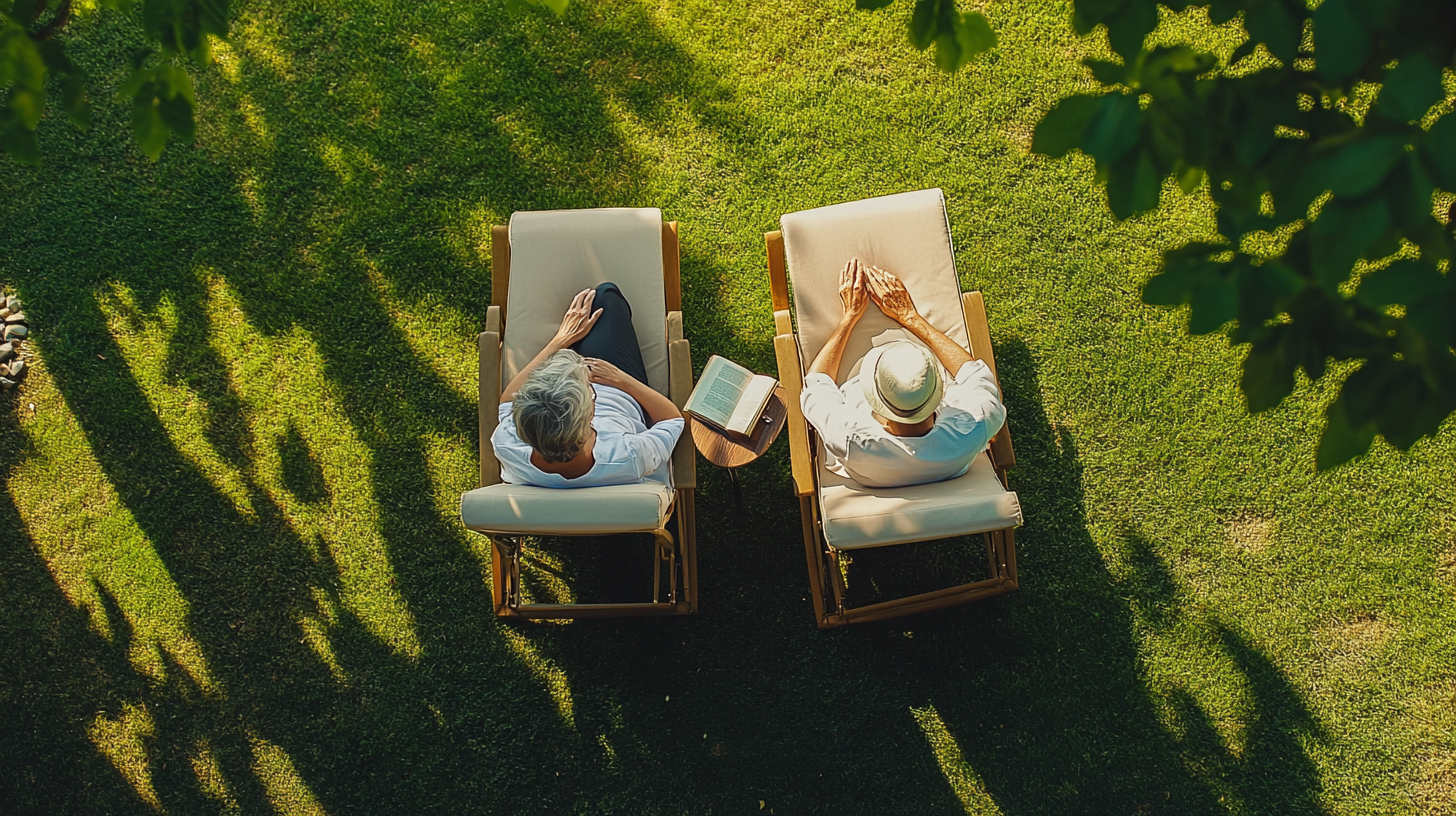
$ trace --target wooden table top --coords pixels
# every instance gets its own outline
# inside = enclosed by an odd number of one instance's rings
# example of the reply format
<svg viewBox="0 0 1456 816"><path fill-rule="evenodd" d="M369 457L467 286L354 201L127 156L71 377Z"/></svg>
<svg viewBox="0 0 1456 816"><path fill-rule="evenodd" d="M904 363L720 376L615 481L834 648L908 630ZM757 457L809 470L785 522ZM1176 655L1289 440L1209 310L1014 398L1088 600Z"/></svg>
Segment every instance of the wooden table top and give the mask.
<svg viewBox="0 0 1456 816"><path fill-rule="evenodd" d="M693 419L689 422L694 444L708 461L720 467L735 468L751 463L761 456L774 442L785 425L787 414L783 386L778 386L768 401L753 435L746 440L735 437L704 422Z"/></svg>

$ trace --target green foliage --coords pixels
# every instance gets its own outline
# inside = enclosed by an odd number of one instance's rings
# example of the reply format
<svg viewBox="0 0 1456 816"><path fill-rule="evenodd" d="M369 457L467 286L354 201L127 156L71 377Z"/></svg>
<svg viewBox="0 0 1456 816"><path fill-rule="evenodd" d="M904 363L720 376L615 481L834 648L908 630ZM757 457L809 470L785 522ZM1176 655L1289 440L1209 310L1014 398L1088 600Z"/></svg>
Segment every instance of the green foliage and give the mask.
<svg viewBox="0 0 1456 816"><path fill-rule="evenodd" d="M1327 469L1363 454L1377 434L1403 450L1434 432L1456 405L1456 278L1449 271L1454 236L1433 211L1436 191L1456 192L1456 119L1443 86L1443 72L1456 64L1456 9L1453 0L1326 0L1312 13L1295 0L1220 0L1207 7L1215 25L1241 17L1248 38L1221 67L1216 56L1184 47L1143 47L1157 23L1157 4L1151 0L1078 0L1071 23L1080 34L1104 26L1117 61L1084 61L1103 92L1071 96L1058 102L1035 129L1033 150L1057 158L1077 148L1093 158L1113 213L1121 219L1156 208L1169 175L1186 195L1208 178L1222 240L1167 251L1163 269L1145 285L1144 300L1152 305L1190 305L1190 333L1210 333L1232 323L1231 341L1250 345L1241 384L1251 412L1272 409L1293 391L1297 369L1318 380L1330 360L1361 363L1329 407L1316 467ZM1355 102L1356 92L1364 84L1381 86L1367 111ZM1281 235L1282 251L1253 250L1259 235ZM1166 5L1180 13L1193 3L1173 1Z"/></svg>
<svg viewBox="0 0 1456 816"><path fill-rule="evenodd" d="M134 55L131 74L118 90L119 98L132 100L133 135L143 152L155 161L172 135L189 142L193 139L195 99L190 78L180 63L187 59L204 66L211 60L209 37L226 38L231 11L229 0L102 0L101 5L115 12L132 13L139 7L140 24L159 48ZM88 129L90 117L85 74L67 58L63 44L54 37L71 18L71 0L16 0L9 11L0 10L0 87L9 89L8 105L0 110L0 149L16 160L30 165L40 164L40 147L35 131L44 112L46 77L57 80L63 108L72 124L82 130Z"/></svg>
<svg viewBox="0 0 1456 816"><path fill-rule="evenodd" d="M916 0L909 24L909 38L913 46L922 51L934 46L936 65L943 70L953 72L970 63L975 56L994 47L996 36L985 16L977 12L961 12L956 6L955 0ZM894 0L856 0L856 8L863 10L879 10L890 6Z"/></svg>

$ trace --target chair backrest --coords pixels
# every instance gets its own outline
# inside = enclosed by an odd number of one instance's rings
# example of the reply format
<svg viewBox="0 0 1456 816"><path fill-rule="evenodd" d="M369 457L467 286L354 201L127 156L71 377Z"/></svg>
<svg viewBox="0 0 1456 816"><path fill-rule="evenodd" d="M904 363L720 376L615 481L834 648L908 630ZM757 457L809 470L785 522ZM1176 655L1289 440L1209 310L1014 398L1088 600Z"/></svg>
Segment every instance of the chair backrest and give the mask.
<svg viewBox="0 0 1456 816"><path fill-rule="evenodd" d="M654 207L517 212L510 219L510 273L502 351L501 380L503 386L548 343L560 324L564 312L577 292L609 281L617 284L632 307L634 327L652 388L666 395L669 390L669 376L661 210Z"/></svg>
<svg viewBox="0 0 1456 816"><path fill-rule="evenodd" d="M852 256L893 273L904 282L922 316L962 346L969 346L943 192L937 188L851 202L783 215L781 224L803 366L806 370L841 319L842 309L837 290L840 271ZM840 367L840 383L857 373L859 362L871 348L894 339L917 340L872 304L854 329L843 357L848 367Z"/></svg>

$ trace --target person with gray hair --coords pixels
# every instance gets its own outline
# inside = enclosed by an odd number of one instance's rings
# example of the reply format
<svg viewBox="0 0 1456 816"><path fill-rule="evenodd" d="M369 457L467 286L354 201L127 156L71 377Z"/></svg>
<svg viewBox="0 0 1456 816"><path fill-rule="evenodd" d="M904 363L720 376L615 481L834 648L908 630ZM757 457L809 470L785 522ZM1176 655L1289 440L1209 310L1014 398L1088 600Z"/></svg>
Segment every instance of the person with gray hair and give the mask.
<svg viewBox="0 0 1456 816"><path fill-rule="evenodd" d="M632 324L630 306L616 284L608 283L577 293L552 340L507 385L501 394L499 424L491 439L505 482L563 488L632 483L649 479L668 482L671 452L685 429L685 420L670 399L646 385L646 369Z"/></svg>

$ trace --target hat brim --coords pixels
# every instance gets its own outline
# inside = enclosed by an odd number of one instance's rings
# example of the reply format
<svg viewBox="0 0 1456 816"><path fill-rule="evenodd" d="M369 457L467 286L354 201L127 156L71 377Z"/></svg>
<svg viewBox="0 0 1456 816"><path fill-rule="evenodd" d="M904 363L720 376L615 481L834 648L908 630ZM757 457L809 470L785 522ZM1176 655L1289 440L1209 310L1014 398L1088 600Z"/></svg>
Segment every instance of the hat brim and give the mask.
<svg viewBox="0 0 1456 816"><path fill-rule="evenodd" d="M875 380L875 373L881 356L890 344L873 347L862 359L859 376L860 383L866 400L873 413L880 417L900 424L911 425L921 422L936 412L943 398L944 390L944 379L937 370L936 389L929 399L913 414L905 416L899 414L886 403L880 393Z"/></svg>

